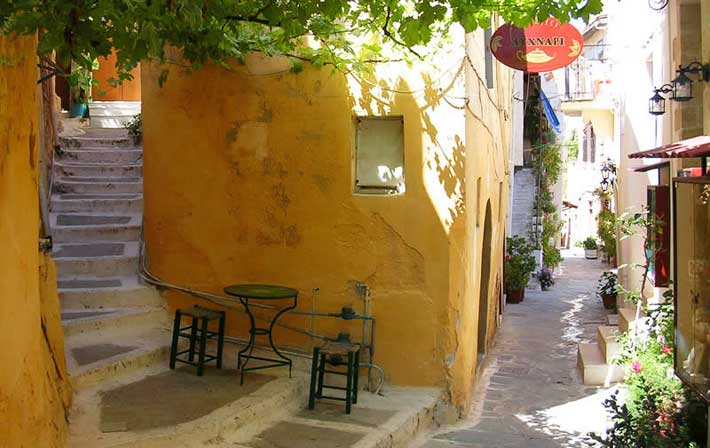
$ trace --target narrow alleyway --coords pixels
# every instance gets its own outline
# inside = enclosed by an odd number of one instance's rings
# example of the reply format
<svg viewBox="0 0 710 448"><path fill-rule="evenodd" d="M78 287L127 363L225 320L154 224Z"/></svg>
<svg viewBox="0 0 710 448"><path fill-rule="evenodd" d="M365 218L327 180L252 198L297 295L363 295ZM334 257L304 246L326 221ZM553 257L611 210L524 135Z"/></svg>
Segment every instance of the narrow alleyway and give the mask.
<svg viewBox="0 0 710 448"><path fill-rule="evenodd" d="M606 312L595 292L597 281L605 266L597 260L587 260L567 254L563 265L556 274L556 283L549 292L527 290L524 302L507 306L502 324L480 374L470 417L453 427L441 428L414 446L425 448L506 448L511 447L542 448L587 446L589 432L602 433L606 426L606 416L602 403L612 390L583 385L577 369L577 343L595 341L597 326L606 321Z"/></svg>

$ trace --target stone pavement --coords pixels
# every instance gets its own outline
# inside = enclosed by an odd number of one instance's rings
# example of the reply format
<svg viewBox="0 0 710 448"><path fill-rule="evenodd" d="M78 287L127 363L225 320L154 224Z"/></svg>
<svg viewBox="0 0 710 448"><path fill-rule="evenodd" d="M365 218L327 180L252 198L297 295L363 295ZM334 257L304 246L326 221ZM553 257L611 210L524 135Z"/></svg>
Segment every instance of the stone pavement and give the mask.
<svg viewBox="0 0 710 448"><path fill-rule="evenodd" d="M606 413L601 403L613 391L583 385L577 369L577 342L595 342L597 326L605 322L606 312L595 292L597 280L606 266L597 260L586 260L568 253L562 267L555 271L556 283L549 291L526 291L525 300L519 304L508 304L504 314L503 322L479 375L470 416L455 426L442 428L412 446L424 448L506 448L510 447L545 448L590 446L589 432L603 433L607 425Z"/></svg>

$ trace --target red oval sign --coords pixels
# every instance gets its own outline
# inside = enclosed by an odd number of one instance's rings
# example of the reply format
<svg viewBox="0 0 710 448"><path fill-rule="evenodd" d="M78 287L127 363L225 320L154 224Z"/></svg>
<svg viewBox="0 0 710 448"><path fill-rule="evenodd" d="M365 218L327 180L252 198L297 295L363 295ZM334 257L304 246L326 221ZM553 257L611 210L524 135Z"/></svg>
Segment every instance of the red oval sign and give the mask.
<svg viewBox="0 0 710 448"><path fill-rule="evenodd" d="M490 45L491 51L500 62L515 69L530 72L545 72L557 69L568 65L580 55L585 43L579 31L570 23L562 25L556 18L550 18L544 22L532 25L523 29L507 24L498 28L491 38Z"/></svg>

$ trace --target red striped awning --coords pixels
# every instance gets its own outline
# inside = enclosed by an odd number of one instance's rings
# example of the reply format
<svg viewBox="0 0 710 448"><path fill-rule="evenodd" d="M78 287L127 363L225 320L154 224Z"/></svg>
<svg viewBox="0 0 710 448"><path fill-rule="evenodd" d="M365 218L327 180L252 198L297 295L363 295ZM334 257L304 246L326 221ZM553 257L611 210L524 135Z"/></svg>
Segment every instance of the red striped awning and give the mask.
<svg viewBox="0 0 710 448"><path fill-rule="evenodd" d="M668 167L670 166L670 162L668 161L663 161L655 163L649 165L645 165L638 167L630 169L631 170L635 172L645 172L657 169Z"/></svg>
<svg viewBox="0 0 710 448"><path fill-rule="evenodd" d="M657 148L645 151L638 152L630 154L628 157L633 158L688 158L710 156L710 136L704 135L661 146Z"/></svg>

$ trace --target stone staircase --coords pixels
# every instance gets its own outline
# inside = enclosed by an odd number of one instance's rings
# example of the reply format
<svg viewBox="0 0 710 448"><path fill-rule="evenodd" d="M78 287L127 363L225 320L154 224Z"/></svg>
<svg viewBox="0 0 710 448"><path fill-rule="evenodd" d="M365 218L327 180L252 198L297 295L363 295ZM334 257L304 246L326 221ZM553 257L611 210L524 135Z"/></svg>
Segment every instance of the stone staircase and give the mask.
<svg viewBox="0 0 710 448"><path fill-rule="evenodd" d="M613 364L613 360L619 354L619 345L616 338L637 323L635 309L621 308L618 314L609 314L607 325L600 325L597 329L597 343L584 343L578 344L578 367L581 373L585 385L609 387L613 383L623 382L624 374L622 367Z"/></svg>
<svg viewBox="0 0 710 448"><path fill-rule="evenodd" d="M91 101L89 105L91 120L91 126L95 128L121 128L136 115L141 112L141 101Z"/></svg>
<svg viewBox="0 0 710 448"><path fill-rule="evenodd" d="M536 191L535 177L531 168L516 169L514 176L514 187L511 214L512 212L512 235L517 235L527 237L531 229L533 214L532 205L534 202Z"/></svg>
<svg viewBox="0 0 710 448"><path fill-rule="evenodd" d="M142 149L134 146L124 130L89 129L83 136L61 138L53 169L53 185L50 206L50 218L54 247L53 254L56 264L67 360L73 385L77 389L163 358L168 350L169 322L162 299L154 288L138 282L139 246L142 221Z"/></svg>

